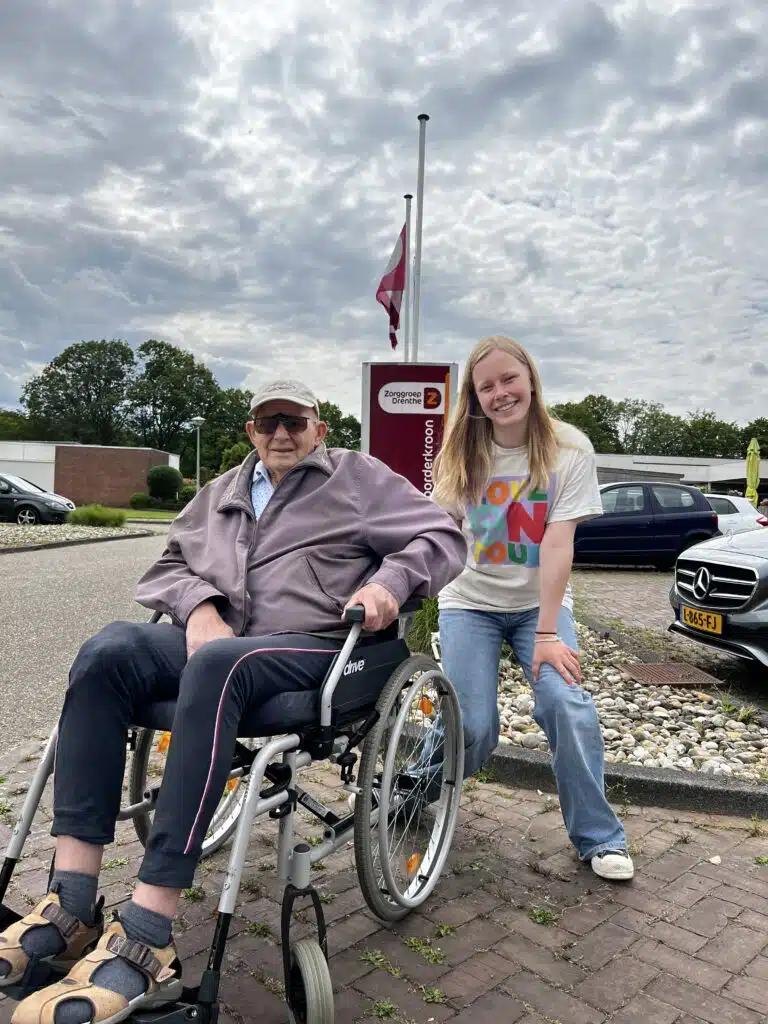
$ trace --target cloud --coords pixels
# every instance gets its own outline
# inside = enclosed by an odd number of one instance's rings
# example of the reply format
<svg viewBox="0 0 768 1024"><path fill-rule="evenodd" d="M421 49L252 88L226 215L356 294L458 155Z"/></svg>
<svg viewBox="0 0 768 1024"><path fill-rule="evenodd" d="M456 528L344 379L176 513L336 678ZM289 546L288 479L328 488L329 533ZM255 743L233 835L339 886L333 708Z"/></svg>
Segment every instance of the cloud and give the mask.
<svg viewBox="0 0 768 1024"><path fill-rule="evenodd" d="M0 404L15 405L24 381L71 342L88 337L167 338L204 358L223 385L253 387L266 376L300 369L323 396L360 415L360 362L391 358L385 314L373 297L404 217L403 193L416 191L417 113L428 112L419 358L462 362L472 344L486 333L508 332L528 346L539 363L549 401L577 400L590 391L661 401L674 413L704 407L742 423L763 413L764 342L768 312L768 9L758 0L677 0L673 3L493 3L488 0L341 4L294 0L266 7L239 0L96 0L82 7L45 0L6 0L0 11L0 87L4 101L0 183Z"/></svg>

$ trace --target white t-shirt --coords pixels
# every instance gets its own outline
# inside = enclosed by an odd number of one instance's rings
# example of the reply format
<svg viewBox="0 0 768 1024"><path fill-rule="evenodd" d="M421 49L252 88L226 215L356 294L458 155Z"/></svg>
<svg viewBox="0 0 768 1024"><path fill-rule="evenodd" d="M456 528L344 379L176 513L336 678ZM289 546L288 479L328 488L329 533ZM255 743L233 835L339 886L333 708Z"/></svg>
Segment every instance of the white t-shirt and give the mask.
<svg viewBox="0 0 768 1024"><path fill-rule="evenodd" d="M539 552L546 525L552 522L590 519L603 514L593 446L582 432L567 424L557 423L560 450L546 492L531 491L529 486L521 501L516 499L528 475L527 447L506 449L494 444L495 457L492 472L480 503L446 510L458 518L468 545L467 561L463 572L439 593L439 607L501 612L523 611L538 607L540 601L539 578ZM572 609L572 594L569 584L562 604Z"/></svg>

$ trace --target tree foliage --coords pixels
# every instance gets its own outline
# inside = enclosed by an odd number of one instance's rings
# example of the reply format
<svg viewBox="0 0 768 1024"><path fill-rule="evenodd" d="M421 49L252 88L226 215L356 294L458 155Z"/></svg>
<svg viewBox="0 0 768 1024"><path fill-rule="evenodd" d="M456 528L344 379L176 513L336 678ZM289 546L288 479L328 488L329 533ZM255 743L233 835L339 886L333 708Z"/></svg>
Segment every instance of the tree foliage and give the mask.
<svg viewBox="0 0 768 1024"><path fill-rule="evenodd" d="M623 451L619 436L619 424L620 412L618 404L602 395L589 395L580 402L570 402L552 406L550 412L559 419L571 424L584 432L589 437L596 451L603 453L619 453Z"/></svg>
<svg viewBox="0 0 768 1024"><path fill-rule="evenodd" d="M251 447L245 428L250 402L250 392L237 388L217 389L215 403L201 429L201 466L219 470L225 450L238 442L242 442ZM192 429L186 433L180 449L182 472L187 476L193 476L195 471L196 447L196 432Z"/></svg>
<svg viewBox="0 0 768 1024"><path fill-rule="evenodd" d="M23 388L21 401L27 412L32 433L39 439L109 445L124 444L129 407L127 398L135 376L135 355L126 341L80 341L68 347Z"/></svg>
<svg viewBox="0 0 768 1024"><path fill-rule="evenodd" d="M235 467L241 464L253 449L250 442L237 441L239 442L224 450L219 469L219 473L222 474Z"/></svg>
<svg viewBox="0 0 768 1024"><path fill-rule="evenodd" d="M27 416L20 412L10 410L0 409L0 441L14 441L33 440L35 435L34 430Z"/></svg>
<svg viewBox="0 0 768 1024"><path fill-rule="evenodd" d="M191 354L167 342L151 339L139 346L138 353L142 366L141 371L130 387L128 396L131 408L129 423L143 446L166 451L176 451L184 428L194 416L208 417L216 405L218 386L211 371Z"/></svg>
<svg viewBox="0 0 768 1024"><path fill-rule="evenodd" d="M179 470L172 466L160 464L150 468L147 475L147 484L150 497L161 500L173 500L177 498L183 486L183 479Z"/></svg>
<svg viewBox="0 0 768 1024"><path fill-rule="evenodd" d="M359 450L361 442L361 426L358 420L350 414L344 415L339 406L330 402L320 401L320 418L329 426L325 444L329 447L336 447Z"/></svg>
<svg viewBox="0 0 768 1024"><path fill-rule="evenodd" d="M737 424L719 420L712 411L694 410L683 417L666 411L660 403L634 399L615 401L603 395L589 395L581 401L558 404L551 407L552 414L584 431L592 442L597 452L604 454L621 453L667 457L744 458L752 436L758 437L763 452L768 452L768 419L758 419L741 428Z"/></svg>

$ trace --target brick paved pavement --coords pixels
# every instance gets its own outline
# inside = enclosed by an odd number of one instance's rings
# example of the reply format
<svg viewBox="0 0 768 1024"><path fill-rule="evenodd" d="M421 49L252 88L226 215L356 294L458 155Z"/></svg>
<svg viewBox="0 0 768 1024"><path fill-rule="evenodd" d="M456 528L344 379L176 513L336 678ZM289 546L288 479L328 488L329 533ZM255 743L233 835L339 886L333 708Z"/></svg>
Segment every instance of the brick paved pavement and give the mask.
<svg viewBox="0 0 768 1024"><path fill-rule="evenodd" d="M625 626L665 633L673 617L668 595L673 581L673 573L655 570L616 568L606 569L586 567L575 569L572 574L572 584L577 603L588 615L593 616L604 624L622 622ZM684 638L677 638L683 643L687 643Z"/></svg>
<svg viewBox="0 0 768 1024"><path fill-rule="evenodd" d="M621 806L639 873L631 884L608 885L574 859L555 803L537 793L471 781L466 786L459 831L446 874L427 905L395 926L383 926L364 908L349 849L314 874L327 914L338 1024L368 1024L385 1018L403 1024L450 1021L454 1024L723 1024L757 1024L768 1019L768 868L755 859L768 854L768 838L758 821ZM288 1017L280 993L279 904L281 889L274 876L275 822L261 821L255 827L222 982L222 1024L284 1024ZM228 849L200 865L195 888L187 894L175 932L192 983L198 978L212 934L214 915ZM21 910L44 893L50 849L48 793L7 902ZM110 906L128 898L141 850L130 824L121 824L116 845L106 852L103 891ZM9 821L32 772L39 744L32 742L0 762L0 812ZM347 799L335 776L323 768L305 774L311 789L330 803ZM9 1022L14 1003L0 1003L0 1024ZM311 931L302 913L295 927L296 938Z"/></svg>

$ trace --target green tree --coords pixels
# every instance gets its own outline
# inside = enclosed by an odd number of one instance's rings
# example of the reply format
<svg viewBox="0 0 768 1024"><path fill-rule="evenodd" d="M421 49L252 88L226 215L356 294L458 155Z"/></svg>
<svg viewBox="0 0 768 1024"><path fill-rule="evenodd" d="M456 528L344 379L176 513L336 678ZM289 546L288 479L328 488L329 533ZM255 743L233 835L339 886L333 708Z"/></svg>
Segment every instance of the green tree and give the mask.
<svg viewBox="0 0 768 1024"><path fill-rule="evenodd" d="M216 402L201 430L201 468L219 473L224 451L239 442L250 444L245 428L249 410L251 393L235 387L217 390ZM180 451L182 472L187 476L192 477L195 471L196 447L195 430L190 430L184 438L183 445Z"/></svg>
<svg viewBox="0 0 768 1024"><path fill-rule="evenodd" d="M618 425L619 421L619 404L605 396L590 394L579 402L569 402L553 405L549 411L557 418L576 427L585 433L598 453L621 453L623 449L620 443Z"/></svg>
<svg viewBox="0 0 768 1024"><path fill-rule="evenodd" d="M620 414L618 427L621 445L625 452L639 455L680 456L684 453L686 438L686 422L680 417L666 412L660 403L631 399L626 399L619 403Z"/></svg>
<svg viewBox="0 0 768 1024"><path fill-rule="evenodd" d="M150 468L147 475L147 484L150 497L162 500L176 500L183 485L183 479L179 470L169 465L160 464Z"/></svg>
<svg viewBox="0 0 768 1024"><path fill-rule="evenodd" d="M235 467L241 464L254 448L249 441L246 443L241 441L224 450L219 468L219 473L222 474Z"/></svg>
<svg viewBox="0 0 768 1024"><path fill-rule="evenodd" d="M344 415L338 405L330 402L320 402L320 418L329 426L325 444L329 447L336 447L356 450L360 450L361 438L361 424L352 414Z"/></svg>
<svg viewBox="0 0 768 1024"><path fill-rule="evenodd" d="M689 413L686 419L683 456L692 457L740 458L745 450L743 444L743 433L736 424L719 420L712 411L696 410Z"/></svg>
<svg viewBox="0 0 768 1024"><path fill-rule="evenodd" d="M761 458L768 458L768 418L762 417L747 424L743 429L741 433L742 445L742 450L741 454L745 457L748 446L753 437L757 439L760 446L761 454Z"/></svg>
<svg viewBox="0 0 768 1024"><path fill-rule="evenodd" d="M27 416L19 412L0 408L0 440L9 441L34 440L34 432Z"/></svg>
<svg viewBox="0 0 768 1024"><path fill-rule="evenodd" d="M211 371L191 354L167 342L151 339L139 346L138 353L141 363L141 371L130 388L128 396L131 404L130 423L140 444L161 450L174 452L186 442L185 432L188 422L195 416L209 417L216 405L219 388Z"/></svg>
<svg viewBox="0 0 768 1024"><path fill-rule="evenodd" d="M31 432L41 440L56 440L109 445L125 443L125 430L128 411L127 395L134 379L135 357L129 345L121 340L80 341L68 347L25 385L20 401L27 411Z"/></svg>

